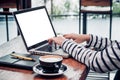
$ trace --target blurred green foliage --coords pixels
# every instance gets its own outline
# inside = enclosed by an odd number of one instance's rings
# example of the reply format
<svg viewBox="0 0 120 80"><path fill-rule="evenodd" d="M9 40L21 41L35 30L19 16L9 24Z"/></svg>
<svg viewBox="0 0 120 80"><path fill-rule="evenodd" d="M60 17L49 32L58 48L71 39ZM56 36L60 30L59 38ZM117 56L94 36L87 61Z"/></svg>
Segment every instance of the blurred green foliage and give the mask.
<svg viewBox="0 0 120 80"><path fill-rule="evenodd" d="M120 14L120 2L114 2L113 5L113 15L115 13L116 14Z"/></svg>

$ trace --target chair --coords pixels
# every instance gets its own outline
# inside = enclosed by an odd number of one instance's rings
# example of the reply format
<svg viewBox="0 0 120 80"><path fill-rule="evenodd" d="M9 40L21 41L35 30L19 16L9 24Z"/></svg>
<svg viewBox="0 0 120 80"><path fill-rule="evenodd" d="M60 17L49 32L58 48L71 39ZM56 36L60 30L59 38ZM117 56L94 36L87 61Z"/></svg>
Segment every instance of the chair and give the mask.
<svg viewBox="0 0 120 80"><path fill-rule="evenodd" d="M9 10L13 8L17 10L28 8L32 7L31 6L31 0L0 0L0 8L4 9L1 11L0 10L0 15L5 15L6 19L6 31L7 37L7 41L9 41L9 34L8 21L8 15L12 15L12 11Z"/></svg>
<svg viewBox="0 0 120 80"><path fill-rule="evenodd" d="M6 31L7 37L7 41L9 41L9 34L8 21L8 15L12 15L12 11L11 13L10 8L16 8L18 11L21 7L22 6L18 3L20 3L19 0L0 0L0 8L4 9L1 11L0 10L0 15L5 15L6 21Z"/></svg>
<svg viewBox="0 0 120 80"><path fill-rule="evenodd" d="M109 37L111 40L111 36L112 22L112 0L82 0L78 1L80 2L79 6L80 4L79 13L79 26L80 30L79 28L79 33L81 33L81 12L83 15L83 31L82 29L83 34L84 34L88 33L86 32L87 28L87 14L90 14L88 13L93 14L109 14L110 16L110 26L109 33Z"/></svg>

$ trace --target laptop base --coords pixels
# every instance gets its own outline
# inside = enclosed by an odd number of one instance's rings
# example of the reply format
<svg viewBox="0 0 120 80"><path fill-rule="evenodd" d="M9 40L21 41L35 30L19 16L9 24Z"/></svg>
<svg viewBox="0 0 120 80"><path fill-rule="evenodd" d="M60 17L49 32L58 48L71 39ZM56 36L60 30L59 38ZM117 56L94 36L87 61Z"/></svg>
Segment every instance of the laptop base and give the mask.
<svg viewBox="0 0 120 80"><path fill-rule="evenodd" d="M69 58L69 54L65 52L61 49L59 49L53 52L42 51L38 51L38 50L33 49L29 51L31 53L29 54L36 55L41 55L39 56L44 55L59 55L63 57L64 58Z"/></svg>

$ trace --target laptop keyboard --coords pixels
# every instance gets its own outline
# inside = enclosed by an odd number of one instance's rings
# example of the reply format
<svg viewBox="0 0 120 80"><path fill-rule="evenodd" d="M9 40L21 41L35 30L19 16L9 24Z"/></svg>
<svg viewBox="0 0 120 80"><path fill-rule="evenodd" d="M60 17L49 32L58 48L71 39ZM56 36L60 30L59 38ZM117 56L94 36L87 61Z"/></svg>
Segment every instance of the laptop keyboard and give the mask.
<svg viewBox="0 0 120 80"><path fill-rule="evenodd" d="M49 45L46 45L35 50L45 51L48 52L52 52L56 50L57 50L54 46L47 44Z"/></svg>

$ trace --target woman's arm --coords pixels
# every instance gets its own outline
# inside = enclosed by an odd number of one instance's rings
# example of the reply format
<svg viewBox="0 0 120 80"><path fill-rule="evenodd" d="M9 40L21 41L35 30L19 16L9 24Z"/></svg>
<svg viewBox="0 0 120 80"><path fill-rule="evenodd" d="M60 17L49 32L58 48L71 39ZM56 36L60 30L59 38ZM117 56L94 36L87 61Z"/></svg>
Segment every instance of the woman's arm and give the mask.
<svg viewBox="0 0 120 80"><path fill-rule="evenodd" d="M114 41L110 41L109 39L105 38L100 38L96 36L90 35L90 40L88 41L88 45L86 46L98 48L102 48L101 50L97 51L93 50L89 48L83 47L85 46L82 46L75 42L76 39L70 40L63 37L56 37L49 39L49 42L52 42L53 41L61 46L63 50L64 50L74 58L80 62L86 64L86 66L87 66L92 70L96 71L97 72L106 72L118 69L120 69L120 42ZM84 42L85 38L84 39L84 41L83 38L82 39Z"/></svg>
<svg viewBox="0 0 120 80"><path fill-rule="evenodd" d="M112 41L107 38L104 38L92 35L84 34L76 34L72 33L70 34L65 34L64 37L68 39L72 39L74 41L78 43L87 42L87 47L92 47L96 49L101 50L105 49L107 46L111 45Z"/></svg>
<svg viewBox="0 0 120 80"><path fill-rule="evenodd" d="M103 38L98 36L90 35L90 39L87 44L87 47L92 47L98 50L102 50L109 46L114 42L112 41L111 40L107 38Z"/></svg>
<svg viewBox="0 0 120 80"><path fill-rule="evenodd" d="M83 46L79 46L78 44L73 41L69 40L65 40L62 44L62 49L64 50L68 53L74 58L80 62L81 62L87 65L90 69L95 71L98 72L102 72L102 73L118 69L120 68L120 42L119 44L116 40L115 43L110 45L106 48L103 50L99 51L95 51L90 49ZM92 40L91 42L93 42Z"/></svg>

